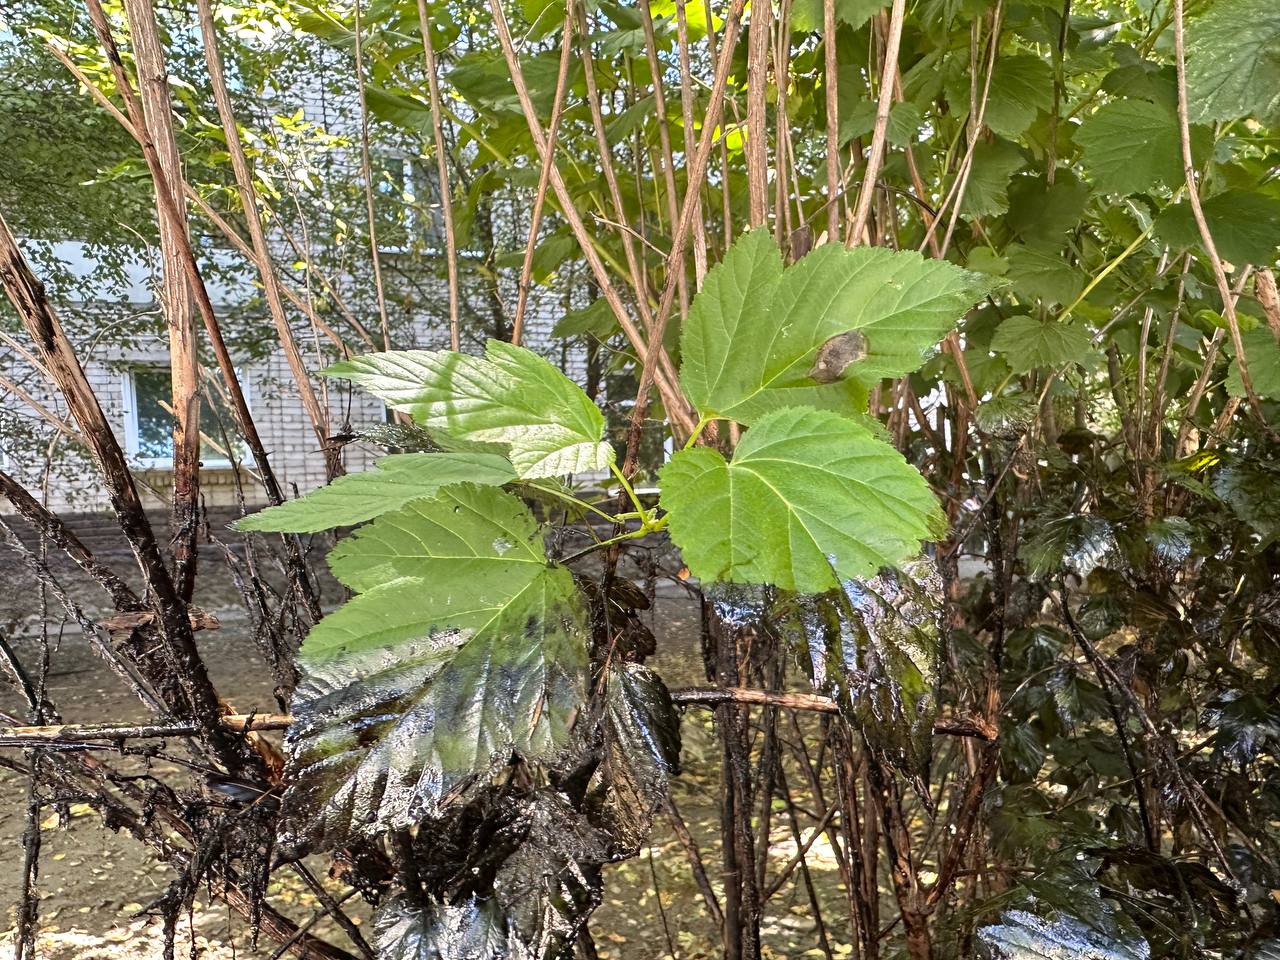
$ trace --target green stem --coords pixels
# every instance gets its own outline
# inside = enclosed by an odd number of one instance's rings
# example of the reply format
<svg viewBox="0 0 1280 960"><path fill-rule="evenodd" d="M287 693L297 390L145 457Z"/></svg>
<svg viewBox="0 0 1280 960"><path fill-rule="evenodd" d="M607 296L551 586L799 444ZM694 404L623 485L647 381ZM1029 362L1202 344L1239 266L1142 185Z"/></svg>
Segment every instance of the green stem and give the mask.
<svg viewBox="0 0 1280 960"><path fill-rule="evenodd" d="M600 509L590 503L551 487L547 487L525 480L524 485L596 514L613 523L621 522L626 516L616 516Z"/></svg>
<svg viewBox="0 0 1280 960"><path fill-rule="evenodd" d="M697 423L694 429L682 449L686 450L691 448L695 443L707 425L718 418L707 416L703 416Z"/></svg>
<svg viewBox="0 0 1280 960"><path fill-rule="evenodd" d="M631 502L637 511L643 516L645 512L643 505L640 502L631 485L616 464L610 464L610 469L614 476L619 481Z"/></svg>
<svg viewBox="0 0 1280 960"><path fill-rule="evenodd" d="M561 560L562 564L566 565L600 549L628 540L641 538L651 532L649 528L643 527L605 540L599 541Z"/></svg>
<svg viewBox="0 0 1280 960"><path fill-rule="evenodd" d="M1154 219L1128 247L1102 269L1086 286L1070 305L1065 308L1056 318L1057 322L1064 321L1110 273L1114 271L1118 266L1138 249L1150 236L1154 227Z"/></svg>

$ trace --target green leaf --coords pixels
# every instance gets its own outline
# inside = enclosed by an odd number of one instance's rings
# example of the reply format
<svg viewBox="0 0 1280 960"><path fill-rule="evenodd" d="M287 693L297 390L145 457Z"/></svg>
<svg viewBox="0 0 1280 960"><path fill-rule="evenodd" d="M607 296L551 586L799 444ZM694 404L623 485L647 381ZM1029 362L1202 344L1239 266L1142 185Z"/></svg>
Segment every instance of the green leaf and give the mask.
<svg viewBox="0 0 1280 960"><path fill-rule="evenodd" d="M573 578L565 568L547 565L533 518L517 499L494 488L461 486L378 519L334 561L348 581L367 589L313 627L297 657L305 677L293 703L294 722L286 739L289 789L285 797L288 843L301 848L325 848L413 825L466 795L468 788L515 755L530 761L549 761L566 745L572 721L585 696L586 619ZM387 580L403 568L420 575Z"/></svg>
<svg viewBox="0 0 1280 960"><path fill-rule="evenodd" d="M1213 492L1229 505L1240 521L1249 526L1265 545L1280 537L1280 498L1275 497L1275 490L1280 488L1280 464L1258 459L1241 459L1226 466L1217 472L1212 481Z"/></svg>
<svg viewBox="0 0 1280 960"><path fill-rule="evenodd" d="M371 469L362 473L345 475L304 496L240 519L233 524L236 529L304 533L357 524L402 507L413 500L434 496L441 487L463 482L499 486L516 479L510 463L501 456L479 453L411 453L384 457Z"/></svg>
<svg viewBox="0 0 1280 960"><path fill-rule="evenodd" d="M871 16L886 5L887 0L835 0L835 13L838 24L843 23L854 29L858 29L869 20ZM790 26L793 32L822 32L824 23L823 12L823 0L795 0L791 10Z"/></svg>
<svg viewBox="0 0 1280 960"><path fill-rule="evenodd" d="M680 382L700 412L747 423L784 406L806 405L854 416L864 411L867 386L884 377L899 376L919 368L926 352L992 284L989 280L939 260L926 260L914 253L867 246L849 250L837 245L823 245L785 271L772 233L754 229L738 240L722 262L709 272L682 332ZM820 349L833 338L852 331L863 334L862 358L848 362L834 379L820 370L821 382L812 376Z"/></svg>
<svg viewBox="0 0 1280 960"><path fill-rule="evenodd" d="M511 462L522 479L606 469L614 460L613 448L603 440L604 416L577 385L536 353L498 341L489 341L485 359L448 351L405 351L364 355L334 364L325 374L350 379L399 410L407 411L422 425L463 441L506 444Z"/></svg>
<svg viewBox="0 0 1280 960"><path fill-rule="evenodd" d="M1042 300L1047 303L1068 304L1074 301L1083 289L1084 281L1078 270L1061 255L1051 250L1019 244L1010 244L1005 251L1009 266L1007 275L1012 284L1014 292L1025 301Z"/></svg>
<svg viewBox="0 0 1280 960"><path fill-rule="evenodd" d="M430 132L431 128L430 104L406 92L388 90L371 84L365 84L365 97L369 112L378 119L410 131L420 132Z"/></svg>
<svg viewBox="0 0 1280 960"><path fill-rule="evenodd" d="M1268 124L1280 121L1280 6L1270 0L1219 0L1206 8L1206 12L1188 25L1186 78L1192 115L1197 121L1230 120L1251 115Z"/></svg>
<svg viewBox="0 0 1280 960"><path fill-rule="evenodd" d="M1145 191L1158 182L1172 187L1182 183L1184 176L1176 114L1166 108L1146 100L1120 100L1107 103L1083 120L1073 139L1082 150L1084 166L1097 191L1124 195Z"/></svg>
<svg viewBox="0 0 1280 960"><path fill-rule="evenodd" d="M1054 83L1053 70L1047 59L1038 56L1018 55L997 60L983 121L995 133L1005 137L1013 138L1023 134L1035 119L1039 111L1049 111L1052 107Z"/></svg>
<svg viewBox="0 0 1280 960"><path fill-rule="evenodd" d="M704 582L771 583L788 590L818 592L837 587L842 578L867 576L918 553L921 541L940 534L945 524L934 495L920 474L893 448L860 425L829 412L793 407L765 415L745 433L729 464L718 451L700 448L678 452L661 471L661 504L670 514L670 532L691 572Z"/></svg>
<svg viewBox="0 0 1280 960"><path fill-rule="evenodd" d="M327 559L336 578L358 592L401 577L429 577L447 561L452 575L476 594L505 590L507 582L527 580L546 563L539 524L520 500L494 487L481 487L464 484L441 491L435 500L416 500L398 511L385 514L340 542Z"/></svg>
<svg viewBox="0 0 1280 960"><path fill-rule="evenodd" d="M1280 345L1269 327L1262 326L1240 332L1252 385L1258 396L1269 399L1280 399ZM1236 397L1245 397L1245 391L1240 376L1238 362L1233 358L1228 372L1226 384L1229 394Z"/></svg>
<svg viewBox="0 0 1280 960"><path fill-rule="evenodd" d="M1069 322L1057 321L1041 322L1027 316L1014 316L1003 321L992 338L991 349L1003 355L1014 373L1020 374L1043 367L1059 367L1067 364L1083 362L1091 353L1091 339L1086 331Z"/></svg>
<svg viewBox="0 0 1280 960"><path fill-rule="evenodd" d="M1054 184L1048 185L1043 175L1015 177L1010 184L1008 192L1010 204L1005 223L1018 240L1026 244L1060 248L1065 240L1065 234L1076 227L1082 217L1089 195L1089 188L1068 170L1061 169L1056 172Z"/></svg>
<svg viewBox="0 0 1280 960"><path fill-rule="evenodd" d="M1270 264L1275 259L1280 243L1280 199L1247 190L1230 190L1203 201L1202 206L1206 222L1220 256L1234 264ZM1173 246L1184 248L1201 245L1201 236L1189 204L1185 201L1164 209L1156 218L1155 231L1160 238Z"/></svg>
<svg viewBox="0 0 1280 960"><path fill-rule="evenodd" d="M1008 141L998 139L979 143L975 149L972 167L961 204L961 214L968 217L998 216L1009 208L1008 186L1012 175L1024 165L1025 159L1021 149Z"/></svg>

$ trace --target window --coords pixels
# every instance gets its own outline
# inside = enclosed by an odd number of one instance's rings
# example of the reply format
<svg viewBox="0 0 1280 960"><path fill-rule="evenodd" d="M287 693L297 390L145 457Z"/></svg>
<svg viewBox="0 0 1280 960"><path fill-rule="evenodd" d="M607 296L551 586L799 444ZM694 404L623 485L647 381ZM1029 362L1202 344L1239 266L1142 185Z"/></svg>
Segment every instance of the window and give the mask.
<svg viewBox="0 0 1280 960"><path fill-rule="evenodd" d="M166 366L133 367L125 373L123 381L126 451L131 460L146 467L164 469L172 468L173 459L173 417L171 411L171 374ZM237 443L233 417L221 394L206 383L202 385L201 408L201 462L205 468L227 468L231 466L231 458L226 447L225 431ZM241 459L241 451L236 449L236 460Z"/></svg>
<svg viewBox="0 0 1280 960"><path fill-rule="evenodd" d="M379 247L385 253L438 252L444 249L443 213L441 209L437 173L434 164L426 160L415 160L403 156L384 155L374 158L371 172L377 196Z"/></svg>

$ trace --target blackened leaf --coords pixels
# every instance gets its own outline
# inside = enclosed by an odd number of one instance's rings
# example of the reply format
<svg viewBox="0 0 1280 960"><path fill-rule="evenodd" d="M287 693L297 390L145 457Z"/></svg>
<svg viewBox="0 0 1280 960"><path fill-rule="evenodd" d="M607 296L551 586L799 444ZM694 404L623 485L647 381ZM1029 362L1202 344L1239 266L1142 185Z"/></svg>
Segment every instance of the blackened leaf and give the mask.
<svg viewBox="0 0 1280 960"><path fill-rule="evenodd" d="M363 592L314 627L298 655L305 676L292 704L295 721L287 737L286 839L294 846L324 848L393 828L405 828L439 812L474 783L515 755L534 761L551 759L565 746L575 713L585 694L586 628L580 597L567 569L547 565L540 542L525 533L536 529L525 507L496 488L463 487L437 500L422 501L396 515L396 544L423 547L412 557L388 550L386 536L368 538L378 553L359 566L359 542L347 550L341 569ZM414 576L403 576L397 563L411 563Z"/></svg>
<svg viewBox="0 0 1280 960"><path fill-rule="evenodd" d="M1229 464L1217 472L1212 483L1213 493L1229 504L1239 520L1250 526L1265 544L1280 535L1280 498L1275 497L1275 491L1280 483L1280 464L1260 460L1246 459Z"/></svg>
<svg viewBox="0 0 1280 960"><path fill-rule="evenodd" d="M1009 910L1002 917L1002 923L981 928L978 937L995 960L1150 960L1150 947L1140 936L1107 933L1070 916L1061 916L1053 920L1046 920L1024 910Z"/></svg>
<svg viewBox="0 0 1280 960"><path fill-rule="evenodd" d="M887 570L868 580L848 581L835 603L828 605L825 622L815 622L808 633L815 685L836 698L846 719L861 728L869 743L899 770L921 782L927 779L931 749L932 729L938 706L935 696L937 674L942 583L931 563L920 561L904 565L902 571ZM831 598L819 598L820 609Z"/></svg>
<svg viewBox="0 0 1280 960"><path fill-rule="evenodd" d="M1263 750L1280 755L1280 706L1274 700L1237 690L1224 693L1212 702L1205 711L1204 722L1209 726L1216 728L1214 754L1242 767L1254 761Z"/></svg>
<svg viewBox="0 0 1280 960"><path fill-rule="evenodd" d="M640 665L624 663L610 670L603 729L604 753L595 788L601 794L604 817L614 834L628 848L638 847L647 836L654 813L667 795L670 777L679 772L681 742L679 718L667 687L656 673Z"/></svg>
<svg viewBox="0 0 1280 960"><path fill-rule="evenodd" d="M1099 565L1115 562L1120 556L1114 529L1110 523L1103 518L1091 515L1073 515L1053 520L1041 527L1029 541L1023 551L1023 556L1033 576L1045 576L1067 571L1085 578Z"/></svg>
<svg viewBox="0 0 1280 960"><path fill-rule="evenodd" d="M523 834L521 841L498 870L493 883L494 896L507 918L508 936L514 951L507 956L540 960L572 960L573 945L589 914L599 902L602 888L600 865L614 859L611 837L591 824L561 796L544 791L523 802L518 825Z"/></svg>
<svg viewBox="0 0 1280 960"><path fill-rule="evenodd" d="M508 954L507 947L506 923L501 911L493 901L471 898L455 904L441 904L428 901L414 902L410 896L402 892L389 898L382 904L374 918L375 943L380 960L517 960L518 955Z"/></svg>

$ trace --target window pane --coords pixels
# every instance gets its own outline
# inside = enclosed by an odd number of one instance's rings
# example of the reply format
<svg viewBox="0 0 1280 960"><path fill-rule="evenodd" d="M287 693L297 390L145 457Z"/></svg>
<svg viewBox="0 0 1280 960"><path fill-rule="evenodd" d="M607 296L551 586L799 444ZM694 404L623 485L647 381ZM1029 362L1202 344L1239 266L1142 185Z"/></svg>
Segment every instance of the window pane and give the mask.
<svg viewBox="0 0 1280 960"><path fill-rule="evenodd" d="M171 461L173 454L172 431L174 422L169 410L171 403L171 376L168 369L156 368L135 370L132 374L137 434L137 455L142 458ZM200 455L203 462L229 460L225 449L223 431L235 438L234 420L219 394L214 393L214 403L209 403L209 390L204 388L201 397L201 434L212 440L216 446L206 440L202 441Z"/></svg>
<svg viewBox="0 0 1280 960"><path fill-rule="evenodd" d="M168 371L158 369L133 372L133 379L137 432L137 453L140 457L159 459L171 459L173 454L172 435L173 419L164 407L171 403L171 381Z"/></svg>

